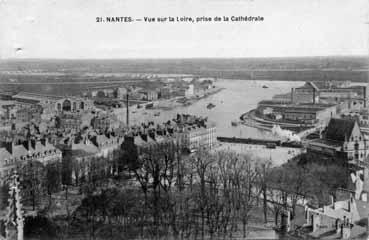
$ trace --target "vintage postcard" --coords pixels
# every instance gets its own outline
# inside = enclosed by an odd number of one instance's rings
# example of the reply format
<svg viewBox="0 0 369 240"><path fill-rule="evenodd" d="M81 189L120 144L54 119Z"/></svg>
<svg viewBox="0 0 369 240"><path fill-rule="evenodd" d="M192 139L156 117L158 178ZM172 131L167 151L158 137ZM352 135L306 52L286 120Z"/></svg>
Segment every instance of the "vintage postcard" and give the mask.
<svg viewBox="0 0 369 240"><path fill-rule="evenodd" d="M369 2L365 0L159 0L0 0L0 240L79 239L93 240L257 239L367 239L369 235L369 104L368 98L369 56Z"/></svg>

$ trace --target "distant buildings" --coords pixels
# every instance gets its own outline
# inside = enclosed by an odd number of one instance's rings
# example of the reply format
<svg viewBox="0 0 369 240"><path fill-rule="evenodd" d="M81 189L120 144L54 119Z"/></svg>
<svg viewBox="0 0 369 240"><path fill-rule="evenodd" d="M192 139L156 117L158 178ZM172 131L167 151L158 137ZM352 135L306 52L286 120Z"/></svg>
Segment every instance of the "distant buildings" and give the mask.
<svg viewBox="0 0 369 240"><path fill-rule="evenodd" d="M301 87L291 89L291 97L290 101L295 104L306 103L322 103L337 104L346 103L346 107L351 110L356 108L356 110L365 108L367 106L367 102L368 90L366 86L353 86L341 85L335 84L337 85L318 84L314 82L307 82Z"/></svg>
<svg viewBox="0 0 369 240"><path fill-rule="evenodd" d="M120 87L117 89L117 98L122 100L126 99L127 93L128 95L128 90L126 88Z"/></svg>
<svg viewBox="0 0 369 240"><path fill-rule="evenodd" d="M289 101L271 100L263 100L258 103L257 111L263 115L269 115L282 116L276 118L287 121L304 124L314 124L320 122L328 122L329 119L336 116L338 111L337 106L332 104L297 104L293 104Z"/></svg>
<svg viewBox="0 0 369 240"><path fill-rule="evenodd" d="M58 113L63 112L80 112L94 109L93 102L89 99L77 97L72 97L52 96L32 93L22 92L13 96L13 99L20 102L28 102L26 103L32 102L33 104L37 104L41 105L43 109L42 118L48 119Z"/></svg>
<svg viewBox="0 0 369 240"><path fill-rule="evenodd" d="M97 115L93 117L91 121L91 127L92 125L93 129L97 129L103 131L119 128L120 124L115 114L97 114Z"/></svg>
<svg viewBox="0 0 369 240"><path fill-rule="evenodd" d="M141 94L141 98L142 100L153 101L158 99L158 92L155 90L140 90L139 93Z"/></svg>
<svg viewBox="0 0 369 240"><path fill-rule="evenodd" d="M216 142L216 127L214 123L210 122L205 118L198 118L191 115L182 114L177 116L176 122L178 131L177 130L176 134L181 140L181 141L190 151L194 151L200 148L206 148L211 149Z"/></svg>
<svg viewBox="0 0 369 240"><path fill-rule="evenodd" d="M296 88L292 88L291 91L291 102L296 104L303 103L310 103L314 104L319 102L319 88L312 82L306 82L304 86Z"/></svg>
<svg viewBox="0 0 369 240"><path fill-rule="evenodd" d="M93 176L99 173L109 174L113 165L112 161L115 155L116 151L118 151L123 140L123 137L110 132L98 133L99 132L89 130L81 134L75 134L69 135L59 141L59 146L64 154L63 163L68 170L66 178L69 178L72 184L78 184L89 179Z"/></svg>

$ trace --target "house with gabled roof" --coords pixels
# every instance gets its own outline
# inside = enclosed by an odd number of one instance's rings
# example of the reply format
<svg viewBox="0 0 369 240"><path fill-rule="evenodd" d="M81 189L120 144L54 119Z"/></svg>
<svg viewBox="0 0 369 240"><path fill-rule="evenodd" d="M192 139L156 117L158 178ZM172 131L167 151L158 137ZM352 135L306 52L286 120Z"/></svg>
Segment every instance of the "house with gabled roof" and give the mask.
<svg viewBox="0 0 369 240"><path fill-rule="evenodd" d="M30 161L37 161L45 165L50 163L61 162L62 158L62 152L51 144L50 144L46 138L37 140L35 139L30 139L17 144L14 140L12 141L2 142L0 148L0 180L4 180L13 173L16 168Z"/></svg>
<svg viewBox="0 0 369 240"><path fill-rule="evenodd" d="M368 153L369 146L367 141L364 137L361 131L357 121L353 119L340 119L332 118L329 122L327 128L323 132L321 138L312 141L308 144L307 149L308 153L317 154L321 156L327 156L339 160L341 160L345 163L349 163L355 165L362 166L366 165L366 160Z"/></svg>

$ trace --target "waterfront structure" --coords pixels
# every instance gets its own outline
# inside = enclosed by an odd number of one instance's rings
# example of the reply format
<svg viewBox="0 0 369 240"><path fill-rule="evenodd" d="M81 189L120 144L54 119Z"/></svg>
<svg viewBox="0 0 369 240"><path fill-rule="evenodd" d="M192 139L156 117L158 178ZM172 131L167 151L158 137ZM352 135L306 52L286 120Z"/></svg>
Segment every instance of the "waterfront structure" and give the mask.
<svg viewBox="0 0 369 240"><path fill-rule="evenodd" d="M366 86L351 86L335 84L319 84L315 82L307 82L301 87L291 89L291 96L290 101L295 104L306 103L322 103L339 104L346 103L347 109L353 110L354 109L358 110L367 107L367 102L368 90Z"/></svg>
<svg viewBox="0 0 369 240"><path fill-rule="evenodd" d="M303 87L293 88L291 90L291 102L294 103L298 104L301 103L310 103L314 104L319 102L319 91L320 89L312 82L306 82Z"/></svg>
<svg viewBox="0 0 369 240"><path fill-rule="evenodd" d="M179 138L182 145L186 146L190 151L194 151L200 148L206 148L211 149L216 142L216 127L214 123L208 121L207 118L199 118L195 116L191 115L182 114L177 116L176 123L176 134L177 138Z"/></svg>
<svg viewBox="0 0 369 240"><path fill-rule="evenodd" d="M278 115L282 116L281 120L285 120L291 122L307 124L323 123L328 122L331 117L335 117L338 112L338 106L333 104L293 104L289 101L271 100L263 100L258 103L257 112L264 117L267 116L263 113Z"/></svg>
<svg viewBox="0 0 369 240"><path fill-rule="evenodd" d="M307 148L307 152L311 154L315 154L322 159L326 157L332 158L345 164L347 163L359 166L366 165L366 159L368 154L369 146L367 141L364 137L357 122L357 121L349 119L338 119L332 118L329 122L327 127L322 134L321 138L312 141L308 144Z"/></svg>

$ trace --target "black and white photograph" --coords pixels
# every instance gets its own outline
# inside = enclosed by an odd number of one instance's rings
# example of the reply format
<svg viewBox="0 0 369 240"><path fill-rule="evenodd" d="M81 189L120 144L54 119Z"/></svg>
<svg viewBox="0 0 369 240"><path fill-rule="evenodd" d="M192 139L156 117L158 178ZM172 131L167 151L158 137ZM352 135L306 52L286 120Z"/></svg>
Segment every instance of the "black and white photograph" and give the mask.
<svg viewBox="0 0 369 240"><path fill-rule="evenodd" d="M66 0L0 0L0 240L187 240L320 239L369 239L369 0Z"/></svg>

